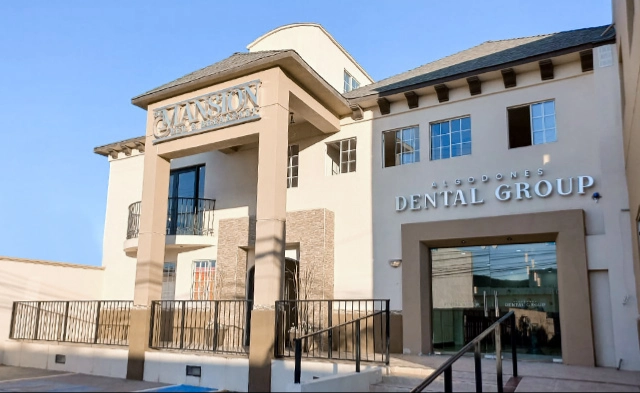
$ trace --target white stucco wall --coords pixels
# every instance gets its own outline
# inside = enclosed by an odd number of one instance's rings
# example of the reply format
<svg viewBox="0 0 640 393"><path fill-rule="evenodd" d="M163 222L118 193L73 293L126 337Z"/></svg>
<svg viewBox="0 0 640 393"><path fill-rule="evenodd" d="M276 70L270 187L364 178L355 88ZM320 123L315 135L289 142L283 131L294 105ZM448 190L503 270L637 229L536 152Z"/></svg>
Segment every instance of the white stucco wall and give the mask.
<svg viewBox="0 0 640 393"><path fill-rule="evenodd" d="M50 262L18 259L0 257L0 365L4 362L3 358L5 347L8 343L13 301L20 301L83 300L95 300L100 299L102 290L103 270L92 266L74 265Z"/></svg>
<svg viewBox="0 0 640 393"><path fill-rule="evenodd" d="M326 30L317 24L294 24L277 28L260 37L246 47L252 52L270 50L293 49L324 79L340 93L344 93L344 70L348 72L363 86L374 82L366 72Z"/></svg>
<svg viewBox="0 0 640 393"><path fill-rule="evenodd" d="M577 208L585 210L589 270L608 271L611 293L608 303L593 302L594 307L609 308L615 322L613 328L600 324L593 325L596 342L616 342L614 347L595 346L615 354L598 357L609 366L615 366L609 360L623 358L627 368L640 369L640 364L635 327L635 305L622 305L622 300L635 291L630 249L631 233L625 223L628 218L628 205L622 148L618 72L615 66L598 68L597 53L594 49L595 72L582 73L579 61L555 66L555 79L541 82L538 70L517 74L518 86L505 90L500 79L483 81L482 95L470 98L467 87L451 90L449 103L438 103L435 95L420 96L420 108L408 111L404 102L392 103L391 114L370 122L373 135L373 207L374 297L391 299L392 309L402 309L401 269L390 268L388 260L401 257L401 223L426 222L529 213ZM507 107L555 99L557 131L557 142L514 149L508 149ZM472 119L472 155L430 161L430 123L469 115ZM493 192L501 184L511 184L524 181L533 186L541 179L552 180L583 175L593 176L596 184L583 195L576 194L576 179L572 196L560 196L556 192L545 199L533 195L533 199L498 201ZM382 132L412 125L419 125L421 157L418 163L382 169ZM446 207L442 205L425 210L422 196L419 210L396 212L394 197L461 189L466 190L468 203L470 187L476 187L483 204ZM591 285L592 297L608 297L608 289L597 280ZM597 205L590 197L596 190L604 196ZM593 315L605 315L605 309L596 309ZM491 177L487 183L480 182L482 174ZM518 179L510 179L510 171L518 172ZM478 180L471 186L466 180L472 176ZM501 182L494 178L499 172L505 176ZM524 178L524 170L531 170L531 178ZM543 169L544 176L536 175L538 167ZM455 179L462 179L462 185L455 186ZM432 188L432 182L438 182L437 188Z"/></svg>

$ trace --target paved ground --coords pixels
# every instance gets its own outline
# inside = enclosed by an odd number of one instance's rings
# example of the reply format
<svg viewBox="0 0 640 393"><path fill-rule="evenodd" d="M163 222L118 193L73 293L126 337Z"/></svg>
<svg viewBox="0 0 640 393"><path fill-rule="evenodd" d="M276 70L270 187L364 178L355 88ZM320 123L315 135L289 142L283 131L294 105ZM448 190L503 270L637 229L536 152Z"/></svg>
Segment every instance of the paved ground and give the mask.
<svg viewBox="0 0 640 393"><path fill-rule="evenodd" d="M518 363L518 374L521 379L514 392L561 392L565 391L622 392L640 392L640 372L620 371L610 368L594 368L573 366L544 362L523 361ZM421 376L427 375L447 360L448 356L414 356L399 355L391 357L390 370L392 374ZM454 391L475 391L474 357L463 357L453 365ZM482 359L482 366L484 391L496 391L496 362L492 359ZM510 359L503 359L503 379L505 383L512 377L512 364ZM437 381L433 386L434 390L442 389L441 381ZM457 379L460 389L456 389L455 383Z"/></svg>
<svg viewBox="0 0 640 393"><path fill-rule="evenodd" d="M167 385L163 384L140 381L136 381L79 374L18 367L0 366L0 392L96 392L100 391L123 392L128 392L167 387Z"/></svg>

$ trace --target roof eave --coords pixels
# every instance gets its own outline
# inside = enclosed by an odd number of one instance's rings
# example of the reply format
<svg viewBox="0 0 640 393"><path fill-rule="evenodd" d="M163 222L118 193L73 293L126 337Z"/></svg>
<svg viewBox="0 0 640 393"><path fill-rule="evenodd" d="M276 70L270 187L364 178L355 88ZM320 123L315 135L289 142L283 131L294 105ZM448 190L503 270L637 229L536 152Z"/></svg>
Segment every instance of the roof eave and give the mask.
<svg viewBox="0 0 640 393"><path fill-rule="evenodd" d="M359 105L372 100L397 94L417 89L436 85L468 77L512 67L550 58L594 48L600 46L615 43L615 36L612 38L571 47L549 52L547 52L517 60L477 69L444 77L384 91L385 92L374 93L359 97L347 98L350 103Z"/></svg>
<svg viewBox="0 0 640 393"><path fill-rule="evenodd" d="M252 62L242 66L235 67L197 79L147 94L140 95L132 99L132 104L146 110L151 104L208 86L275 67L280 67L299 84L308 91L332 112L339 116L345 116L351 113L348 101L334 88L321 77L293 50L288 50Z"/></svg>

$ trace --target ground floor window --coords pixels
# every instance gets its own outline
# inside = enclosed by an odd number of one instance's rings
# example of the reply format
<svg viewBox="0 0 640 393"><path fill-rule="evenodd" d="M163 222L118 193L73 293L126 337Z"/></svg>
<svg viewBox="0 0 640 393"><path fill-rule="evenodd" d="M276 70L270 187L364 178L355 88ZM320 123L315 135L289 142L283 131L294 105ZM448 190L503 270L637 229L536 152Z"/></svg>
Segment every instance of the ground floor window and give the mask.
<svg viewBox="0 0 640 393"><path fill-rule="evenodd" d="M162 285L161 300L175 300L176 273L176 262L165 262L163 268L163 278Z"/></svg>
<svg viewBox="0 0 640 393"><path fill-rule="evenodd" d="M433 318L433 337L434 349L444 351L457 351L487 328L500 317L513 310L516 317L516 332L511 332L509 326L503 326L503 345L510 348L512 334L516 334L517 352L528 357L561 357L561 344L556 251L555 241L545 243L497 245L431 249L432 270ZM494 352L492 336L483 342L483 351Z"/></svg>
<svg viewBox="0 0 640 393"><path fill-rule="evenodd" d="M191 299L194 300L214 300L216 269L216 260L199 260L193 262L192 269L192 276Z"/></svg>

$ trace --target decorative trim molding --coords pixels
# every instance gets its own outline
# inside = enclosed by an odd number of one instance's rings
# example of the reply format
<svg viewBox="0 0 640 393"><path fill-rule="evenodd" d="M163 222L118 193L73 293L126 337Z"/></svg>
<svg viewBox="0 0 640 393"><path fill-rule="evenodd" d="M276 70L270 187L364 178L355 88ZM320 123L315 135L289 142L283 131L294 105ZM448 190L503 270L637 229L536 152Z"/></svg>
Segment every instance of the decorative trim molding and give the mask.
<svg viewBox="0 0 640 393"><path fill-rule="evenodd" d="M413 109L418 107L419 105L419 96L414 91L410 91L404 93L409 109Z"/></svg>
<svg viewBox="0 0 640 393"><path fill-rule="evenodd" d="M466 79L469 86L470 95L472 96L481 94L481 82L478 76L471 76Z"/></svg>
<svg viewBox="0 0 640 393"><path fill-rule="evenodd" d="M388 99L384 98L378 98L377 101L380 111L382 115L385 115L390 113L390 103Z"/></svg>
<svg viewBox="0 0 640 393"><path fill-rule="evenodd" d="M542 60L538 62L540 68L541 80L549 80L554 79L554 67L551 59L545 59L547 60Z"/></svg>
<svg viewBox="0 0 640 393"><path fill-rule="evenodd" d="M434 86L438 99L439 102L445 102L449 101L449 88L444 84L440 84Z"/></svg>
<svg viewBox="0 0 640 393"><path fill-rule="evenodd" d="M593 66L593 50L591 49L587 49L589 50L581 51L579 54L580 56L582 72L592 71L594 69Z"/></svg>
<svg viewBox="0 0 640 393"><path fill-rule="evenodd" d="M501 72L505 88L517 87L515 86L517 85L516 78L516 74L513 68L502 69Z"/></svg>

